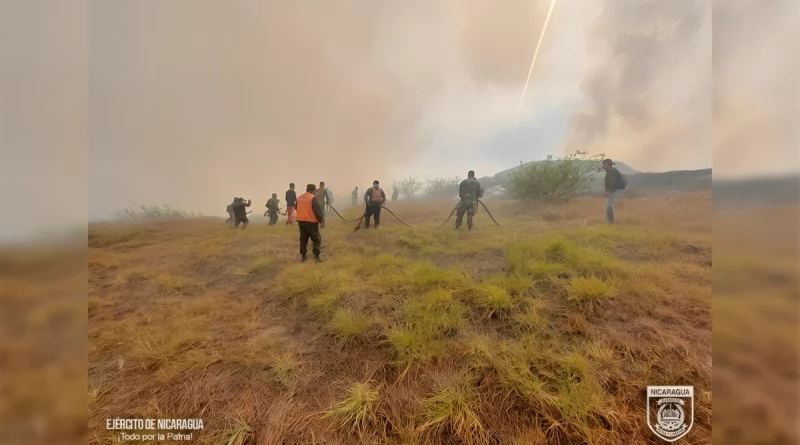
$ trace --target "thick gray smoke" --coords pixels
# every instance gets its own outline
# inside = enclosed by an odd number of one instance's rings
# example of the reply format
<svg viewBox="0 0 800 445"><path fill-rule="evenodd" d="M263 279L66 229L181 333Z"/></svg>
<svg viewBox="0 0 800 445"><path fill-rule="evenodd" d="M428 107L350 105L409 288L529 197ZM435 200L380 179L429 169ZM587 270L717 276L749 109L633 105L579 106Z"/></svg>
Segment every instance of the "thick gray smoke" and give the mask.
<svg viewBox="0 0 800 445"><path fill-rule="evenodd" d="M711 114L711 67L710 0L604 0L601 13L589 37L594 46L590 49L597 59L582 84L587 106L572 116L566 151L583 150L602 152L646 170L665 170L679 168L701 168L710 166L711 158L710 136Z"/></svg>
<svg viewBox="0 0 800 445"><path fill-rule="evenodd" d="M413 164L435 129L421 125L439 94L457 83L463 94L492 87L520 90L548 4L521 0L505 1L502 9L487 1L399 2L352 1L220 2L215 0L169 1L146 0L129 2L93 1L90 10L90 212L95 217L132 203L170 204L216 214L234 195L265 199L271 191L281 194L290 181L299 187L324 180L342 198L355 186L368 186L374 178L388 183L389 165Z"/></svg>

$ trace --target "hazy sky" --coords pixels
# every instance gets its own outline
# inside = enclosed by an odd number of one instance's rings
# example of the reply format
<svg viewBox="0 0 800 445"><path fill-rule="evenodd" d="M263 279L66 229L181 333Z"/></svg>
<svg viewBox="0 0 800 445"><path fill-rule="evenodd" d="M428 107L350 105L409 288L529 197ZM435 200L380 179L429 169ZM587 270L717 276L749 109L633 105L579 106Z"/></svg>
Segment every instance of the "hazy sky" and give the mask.
<svg viewBox="0 0 800 445"><path fill-rule="evenodd" d="M339 196L376 178L389 186L393 177L412 173L424 178L464 175L470 168L485 176L527 161L578 149L605 154L644 171L705 168L715 161L715 175L737 176L797 170L797 1L714 0L712 37L712 0L559 0L537 62L519 123L515 121L520 96L549 0L412 0L400 2L353 0L338 2L298 0L292 2L195 0L75 1L34 0L0 4L2 100L0 119L2 202L6 207L18 201L23 190L36 195L33 223L19 225L14 214L3 211L1 225L5 238L41 229L44 220L56 223L103 217L113 210L138 204L168 204L216 215L234 195L252 197L260 207L272 191L281 194L290 180L299 186L324 180Z"/></svg>
<svg viewBox="0 0 800 445"><path fill-rule="evenodd" d="M696 0L652 1L559 1L538 59L520 124L515 123L519 98L549 1L509 0L499 6L490 0L295 2L146 1L93 3L89 11L90 217L101 217L113 208L138 203L168 203L216 215L235 194L264 201L270 192L282 193L289 181L302 185L323 180L340 195L379 178L388 186L394 176L413 173L425 177L464 175L469 168L487 174L560 151L577 148L603 152L646 170L710 167L710 7Z"/></svg>
<svg viewBox="0 0 800 445"><path fill-rule="evenodd" d="M302 1L281 3L197 1L189 2L95 2L90 9L90 217L106 216L112 204L129 207L132 203L168 203L215 214L235 195L264 200L272 191L282 193L290 180L301 186L322 180L340 194L378 179L388 185L393 177L410 172L425 177L464 175L471 168L488 174L558 150L569 114L565 107L580 100L579 84L588 63L585 31L598 11L564 0L556 10L533 77L521 124L513 124L523 84L549 2L512 0L499 9L493 1L381 2L365 0L331 3ZM533 139L505 137L516 145L505 148L503 157L486 143L501 134L530 135L532 127L542 134ZM562 116L554 127L541 125L553 115Z"/></svg>

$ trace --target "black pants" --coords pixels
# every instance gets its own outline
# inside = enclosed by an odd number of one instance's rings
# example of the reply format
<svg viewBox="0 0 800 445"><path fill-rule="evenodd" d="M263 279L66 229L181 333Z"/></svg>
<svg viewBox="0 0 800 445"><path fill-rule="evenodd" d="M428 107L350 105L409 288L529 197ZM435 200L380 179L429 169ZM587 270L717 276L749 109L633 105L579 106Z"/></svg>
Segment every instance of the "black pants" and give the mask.
<svg viewBox="0 0 800 445"><path fill-rule="evenodd" d="M321 235L319 229L319 224L315 223L298 221L300 240L300 254L304 257L307 253L307 245L310 238L312 242L312 251L315 256L319 256L321 247Z"/></svg>
<svg viewBox="0 0 800 445"><path fill-rule="evenodd" d="M276 224L278 220L278 216L277 212L272 212L274 213L270 213L269 218L269 225L274 225Z"/></svg>
<svg viewBox="0 0 800 445"><path fill-rule="evenodd" d="M366 209L365 218L365 227L370 227L370 218L374 216L374 225L376 229L380 224L380 216L382 207L379 205L367 205Z"/></svg>

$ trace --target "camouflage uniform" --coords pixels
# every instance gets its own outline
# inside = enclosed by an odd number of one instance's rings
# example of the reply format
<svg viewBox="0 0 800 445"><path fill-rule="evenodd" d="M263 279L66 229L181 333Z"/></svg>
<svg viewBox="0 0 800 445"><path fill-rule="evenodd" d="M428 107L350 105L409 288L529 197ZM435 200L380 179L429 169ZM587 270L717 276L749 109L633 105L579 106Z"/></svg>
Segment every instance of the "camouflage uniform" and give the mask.
<svg viewBox="0 0 800 445"><path fill-rule="evenodd" d="M267 212L269 216L269 225L274 225L277 223L278 219L280 201L277 197L273 197L267 201L266 206L268 210Z"/></svg>
<svg viewBox="0 0 800 445"><path fill-rule="evenodd" d="M321 186L316 190L315 194L317 202L319 203L322 210L323 214L327 214L327 208L330 203L329 195L326 188Z"/></svg>
<svg viewBox="0 0 800 445"><path fill-rule="evenodd" d="M477 210L478 204L478 198L482 197L483 191L479 182L476 178L472 177L462 181L459 187L459 194L461 199L457 208L455 227L459 228L462 224L464 214L466 213L467 217L467 226L470 230L473 225L473 218Z"/></svg>

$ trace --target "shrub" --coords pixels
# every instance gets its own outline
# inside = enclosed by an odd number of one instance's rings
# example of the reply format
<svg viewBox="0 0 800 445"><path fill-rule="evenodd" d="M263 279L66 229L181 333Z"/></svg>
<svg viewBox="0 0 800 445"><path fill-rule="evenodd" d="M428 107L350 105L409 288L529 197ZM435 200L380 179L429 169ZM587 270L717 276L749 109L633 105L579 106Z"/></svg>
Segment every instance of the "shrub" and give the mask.
<svg viewBox="0 0 800 445"><path fill-rule="evenodd" d="M439 178L428 181L424 189L424 194L427 198L434 199L452 198L459 195L459 186L462 180L458 177L452 178Z"/></svg>
<svg viewBox="0 0 800 445"><path fill-rule="evenodd" d="M604 155L590 156L583 152L577 152L566 157L555 159L551 156L547 157L546 161L524 165L517 170L511 173L505 185L508 195L517 199L537 199L552 202L564 202L568 201L577 195L588 191L592 183L599 164Z"/></svg>
<svg viewBox="0 0 800 445"><path fill-rule="evenodd" d="M424 186L418 179L417 176L411 176L403 176L398 180L394 180L393 189L397 189L401 195L407 198L411 197Z"/></svg>
<svg viewBox="0 0 800 445"><path fill-rule="evenodd" d="M195 217L201 217L202 215L198 213L184 211L169 205L156 206L154 205L141 205L132 209L126 209L113 212L109 215L109 219L116 222L139 222L160 219L175 219Z"/></svg>

